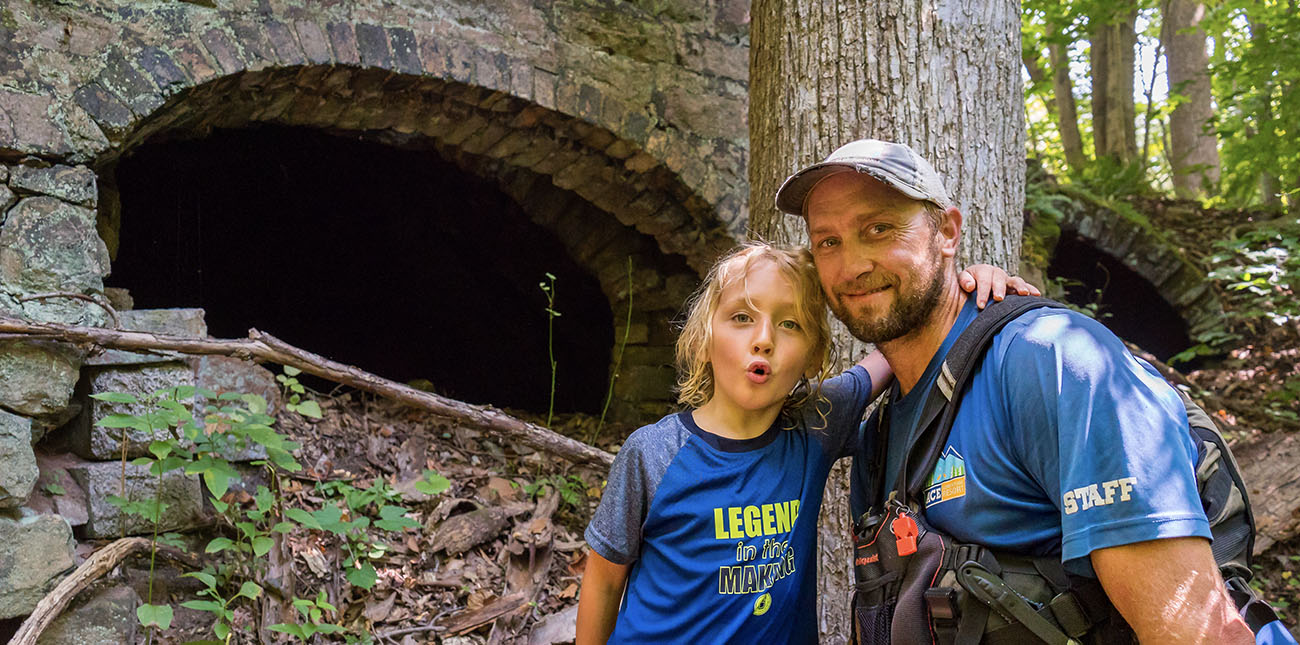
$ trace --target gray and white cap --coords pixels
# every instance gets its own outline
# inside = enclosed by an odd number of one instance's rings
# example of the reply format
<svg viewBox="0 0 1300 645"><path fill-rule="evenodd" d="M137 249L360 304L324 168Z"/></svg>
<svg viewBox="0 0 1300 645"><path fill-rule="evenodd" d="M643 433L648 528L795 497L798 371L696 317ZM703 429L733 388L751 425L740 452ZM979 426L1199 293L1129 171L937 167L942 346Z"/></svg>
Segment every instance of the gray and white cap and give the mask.
<svg viewBox="0 0 1300 645"><path fill-rule="evenodd" d="M908 145L872 139L862 139L847 144L832 152L824 161L809 166L788 177L777 192L776 207L787 214L803 216L805 202L814 187L822 180L831 175L851 171L867 174L913 199L931 202L944 209L951 207L952 203L938 174L930 164Z"/></svg>

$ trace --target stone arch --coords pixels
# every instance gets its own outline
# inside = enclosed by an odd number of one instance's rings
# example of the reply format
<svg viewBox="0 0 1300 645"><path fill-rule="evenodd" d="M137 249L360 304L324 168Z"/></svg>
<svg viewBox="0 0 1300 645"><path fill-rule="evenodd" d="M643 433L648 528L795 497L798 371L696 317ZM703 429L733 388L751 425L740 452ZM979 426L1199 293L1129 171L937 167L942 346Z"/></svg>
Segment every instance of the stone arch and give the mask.
<svg viewBox="0 0 1300 645"><path fill-rule="evenodd" d="M178 93L122 133L120 142L91 163L103 179L99 231L113 253L121 214L111 180L111 171L119 157L147 141L202 137L217 128L236 128L255 123L272 123L354 134L393 146L433 149L468 173L497 181L537 222L555 234L578 264L595 276L608 299L619 332L629 324L627 356L619 387L620 399L639 409L623 409L624 417L659 411L672 399L672 320L699 276L665 259L680 255L698 273L733 242L702 202L660 163L608 131L514 97L457 82L407 76L383 70L333 66L275 68L223 77ZM636 268L630 323L628 319L628 258Z"/></svg>
<svg viewBox="0 0 1300 645"><path fill-rule="evenodd" d="M1196 265L1174 244L1167 240L1139 217L1129 216L1098 205L1075 200L1063 209L1064 217L1061 222L1063 232L1074 234L1100 251L1114 258L1147 281L1181 317L1187 326L1189 336L1194 339L1201 333L1220 326L1224 315L1222 303L1218 294L1205 279L1206 271Z"/></svg>

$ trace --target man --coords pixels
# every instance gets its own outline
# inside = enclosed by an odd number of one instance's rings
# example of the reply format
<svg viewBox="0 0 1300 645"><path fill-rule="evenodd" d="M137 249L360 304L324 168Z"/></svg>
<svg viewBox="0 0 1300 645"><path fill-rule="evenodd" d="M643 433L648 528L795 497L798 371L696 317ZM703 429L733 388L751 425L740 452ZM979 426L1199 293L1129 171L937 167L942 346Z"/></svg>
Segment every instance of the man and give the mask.
<svg viewBox="0 0 1300 645"><path fill-rule="evenodd" d="M1059 554L1069 572L1097 577L1108 598L1144 643L1251 643L1255 640L1226 593L1209 546L1209 528L1201 507L1192 466L1196 453L1188 436L1186 414L1176 392L1149 366L1134 359L1116 337L1090 318L1060 309L1036 309L1020 316L996 336L964 395L939 467L964 474L964 485L926 502L925 517L933 526L963 542L1035 556ZM958 285L954 262L963 220L930 164L905 145L865 139L844 146L824 160L789 177L777 194L778 209L805 218L819 276L833 312L860 341L877 344L894 370L900 388L891 405L885 481L894 482L907 438L951 344L977 313ZM855 516L881 500L867 500L857 480L853 490Z"/></svg>

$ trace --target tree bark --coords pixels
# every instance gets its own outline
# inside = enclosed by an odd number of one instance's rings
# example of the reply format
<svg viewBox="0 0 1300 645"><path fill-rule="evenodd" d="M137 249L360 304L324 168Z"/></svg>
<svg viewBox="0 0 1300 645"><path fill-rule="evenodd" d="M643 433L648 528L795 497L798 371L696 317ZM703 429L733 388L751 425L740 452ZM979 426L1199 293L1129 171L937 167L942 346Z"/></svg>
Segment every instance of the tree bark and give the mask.
<svg viewBox="0 0 1300 645"><path fill-rule="evenodd" d="M1135 24L1137 13L1136 5L1092 16L1090 56L1092 79L1092 106L1095 155L1098 160L1107 157L1120 164L1127 164L1136 160L1137 154L1135 122L1134 81L1136 35Z"/></svg>
<svg viewBox="0 0 1300 645"><path fill-rule="evenodd" d="M1205 33L1200 24L1206 9L1204 4L1195 0L1165 0L1161 36L1166 54L1167 80L1170 93L1186 97L1170 113L1171 159L1175 192L1179 198L1194 198L1208 194L1219 181L1219 159L1216 136L1205 127L1213 114Z"/></svg>
<svg viewBox="0 0 1300 645"><path fill-rule="evenodd" d="M776 189L788 174L831 153L838 145L869 136L906 143L933 162L965 217L959 262L984 261L1016 267L1019 252L1024 194L1024 157L1023 92L1020 75L1020 15L1017 1L923 0L911 4L865 0L755 0L751 6L750 167L750 228L755 236L779 242L804 243L807 235L801 219L781 214L772 206ZM846 465L841 461L828 482L820 521L819 614L823 643L848 641L847 602L851 579ZM836 345L847 362L860 356L868 349L836 324Z"/></svg>

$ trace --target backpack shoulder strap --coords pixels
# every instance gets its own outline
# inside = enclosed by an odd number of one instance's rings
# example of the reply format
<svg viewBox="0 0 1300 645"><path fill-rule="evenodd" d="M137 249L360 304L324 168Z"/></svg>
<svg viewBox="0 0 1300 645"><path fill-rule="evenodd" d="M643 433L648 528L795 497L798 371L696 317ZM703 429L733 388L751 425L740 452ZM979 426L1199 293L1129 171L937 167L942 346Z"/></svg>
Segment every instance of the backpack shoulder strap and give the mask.
<svg viewBox="0 0 1300 645"><path fill-rule="evenodd" d="M990 302L958 337L946 355L936 382L929 392L920 420L910 438L894 490L903 494L905 503L916 500L934 468L946 443L959 405L960 397L976 367L993 338L1007 324L1029 310L1045 307L1063 308L1062 304L1046 298L1028 296L1008 295L1004 300Z"/></svg>

